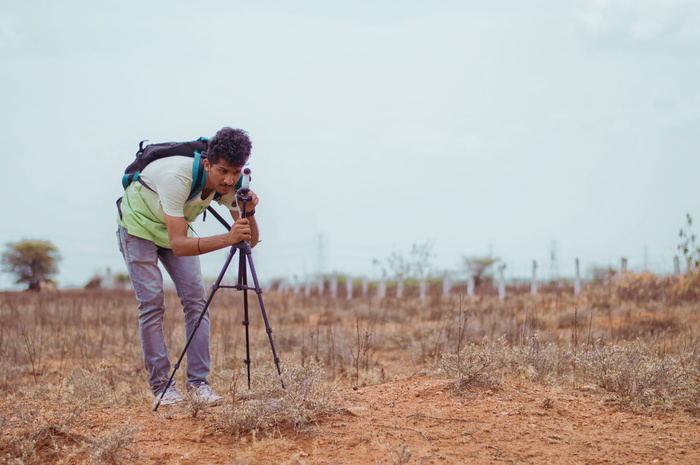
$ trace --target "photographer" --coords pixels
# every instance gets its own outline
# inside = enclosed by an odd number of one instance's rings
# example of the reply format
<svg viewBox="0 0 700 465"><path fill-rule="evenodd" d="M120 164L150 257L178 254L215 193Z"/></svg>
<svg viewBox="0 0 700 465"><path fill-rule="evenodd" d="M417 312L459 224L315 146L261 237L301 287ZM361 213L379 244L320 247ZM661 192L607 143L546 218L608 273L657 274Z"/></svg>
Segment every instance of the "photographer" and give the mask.
<svg viewBox="0 0 700 465"><path fill-rule="evenodd" d="M138 182L133 182L127 187L121 204L117 235L138 302L140 338L151 390L157 399L163 394L161 405L173 404L184 400L174 381L163 395L171 366L163 332L164 301L163 278L157 263L160 261L172 279L183 307L187 338L191 335L205 305L205 292L198 255L246 241L254 247L258 241L259 235L254 213L259 198L251 191L251 200L246 205L246 218L239 218L240 209L236 202L236 185L249 158L252 145L246 131L226 127L220 130L209 142L203 163L206 181L200 194L188 201L193 179L192 156L172 156L153 161L143 169ZM207 380L210 370L209 314L203 318L187 350L187 391L205 403L216 403L223 399L212 391ZM235 222L228 233L203 238L189 237L189 226L209 205L213 199L229 209Z"/></svg>

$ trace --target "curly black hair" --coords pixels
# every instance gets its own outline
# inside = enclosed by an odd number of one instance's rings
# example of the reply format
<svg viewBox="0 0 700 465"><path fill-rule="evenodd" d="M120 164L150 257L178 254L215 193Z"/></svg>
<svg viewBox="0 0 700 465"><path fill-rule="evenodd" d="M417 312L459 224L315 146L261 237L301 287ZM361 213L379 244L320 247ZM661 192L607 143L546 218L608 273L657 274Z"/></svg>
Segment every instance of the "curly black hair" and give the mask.
<svg viewBox="0 0 700 465"><path fill-rule="evenodd" d="M211 164L216 164L222 159L234 166L242 166L246 164L251 154L252 144L246 131L239 129L233 129L229 127L224 127L218 131L214 137L209 141L206 156Z"/></svg>

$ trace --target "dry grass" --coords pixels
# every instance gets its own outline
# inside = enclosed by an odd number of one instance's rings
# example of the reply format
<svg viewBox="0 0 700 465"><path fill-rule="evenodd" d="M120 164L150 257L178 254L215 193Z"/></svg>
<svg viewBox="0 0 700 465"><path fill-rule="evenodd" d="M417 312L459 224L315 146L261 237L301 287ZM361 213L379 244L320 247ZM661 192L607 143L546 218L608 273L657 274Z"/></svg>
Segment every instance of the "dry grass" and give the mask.
<svg viewBox="0 0 700 465"><path fill-rule="evenodd" d="M444 298L437 287L429 290L429 298L336 298L270 293L263 294L277 350L283 361L284 391L272 363L272 354L256 301L251 302L252 391L247 389L243 360L242 296L237 292L219 291L212 306L212 382L216 390L228 394L229 403L216 413L219 426L232 434L279 434L287 428L303 430L338 407L337 387L374 384L428 370L440 376L454 378L456 389L495 388L505 380L527 379L535 382L568 387L595 384L606 390L622 408L699 413L700 381L699 353L700 305L695 297L697 282L685 279L630 274L586 289L576 298L571 289L551 286L535 297L512 288L503 302L493 292L467 297L459 294ZM128 426L84 435L82 413L89 409L111 407L151 408L137 330L135 296L127 290L0 293L0 391L11 407L0 418L2 463L42 463L58 456L81 456L95 463L130 463L137 459L127 452L138 431ZM167 293L165 329L172 358L180 354L184 343L180 305L176 295ZM194 418L207 408L191 402L186 407ZM397 451L394 463L400 463L408 454ZM33 406L49 404L55 408L34 410Z"/></svg>

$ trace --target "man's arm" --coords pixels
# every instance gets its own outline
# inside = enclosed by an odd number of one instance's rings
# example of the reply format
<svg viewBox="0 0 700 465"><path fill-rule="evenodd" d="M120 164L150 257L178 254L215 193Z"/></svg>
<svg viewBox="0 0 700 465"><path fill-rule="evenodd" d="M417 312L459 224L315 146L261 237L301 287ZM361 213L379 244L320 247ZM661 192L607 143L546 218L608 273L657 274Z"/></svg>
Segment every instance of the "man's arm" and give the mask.
<svg viewBox="0 0 700 465"><path fill-rule="evenodd" d="M221 249L243 241L247 241L252 243L253 238L251 221L255 226L255 235L257 244L257 225L253 217L236 220L230 231L224 234L199 238L187 237L187 224L184 217L176 217L164 214L165 222L171 247L176 256L194 256Z"/></svg>

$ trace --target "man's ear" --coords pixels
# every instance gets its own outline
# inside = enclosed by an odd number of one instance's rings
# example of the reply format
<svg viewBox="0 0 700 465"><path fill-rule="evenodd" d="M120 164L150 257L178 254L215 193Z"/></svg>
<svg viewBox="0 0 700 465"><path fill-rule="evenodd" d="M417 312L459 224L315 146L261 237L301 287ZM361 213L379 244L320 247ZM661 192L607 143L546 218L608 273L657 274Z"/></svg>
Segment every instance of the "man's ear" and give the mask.
<svg viewBox="0 0 700 465"><path fill-rule="evenodd" d="M207 172L210 170L211 166L211 165L208 159L204 158L203 161L204 167Z"/></svg>

